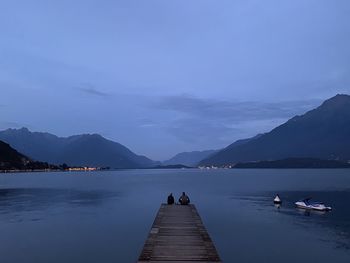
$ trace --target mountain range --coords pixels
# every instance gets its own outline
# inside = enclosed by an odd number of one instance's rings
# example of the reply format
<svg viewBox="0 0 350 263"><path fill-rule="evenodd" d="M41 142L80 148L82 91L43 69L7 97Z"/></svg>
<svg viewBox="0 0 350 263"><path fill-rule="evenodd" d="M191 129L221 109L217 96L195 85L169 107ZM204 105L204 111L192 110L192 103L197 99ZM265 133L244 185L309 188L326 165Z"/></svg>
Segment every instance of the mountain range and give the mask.
<svg viewBox="0 0 350 263"><path fill-rule="evenodd" d="M235 164L239 162L265 161L286 159L287 158L315 158L327 160L342 160L346 161L350 160L350 95L337 95L322 103L319 107L300 116L296 116L269 132L227 147L200 162L199 165L210 166L210 165L221 166Z"/></svg>
<svg viewBox="0 0 350 263"><path fill-rule="evenodd" d="M120 169L129 168L146 168L160 164L151 160L144 156L137 155L127 148L119 143L108 140L100 135L96 134L86 134L67 137L59 137L49 133L36 132L32 132L25 128L20 129L8 129L0 132L0 140L4 141L23 154L33 159L55 164L66 164L71 166L107 167Z"/></svg>
<svg viewBox="0 0 350 263"><path fill-rule="evenodd" d="M350 95L337 95L322 103L319 107L300 116L296 116L267 133L257 135L251 138L236 141L221 150L198 151L181 153L162 163L163 166L181 165L188 166L228 166L240 163L283 160L288 160L288 166L292 160L306 161L302 158L311 158L323 160L338 160L348 162L350 158ZM0 163L4 166L10 166L10 158L18 166L31 162L38 161L59 165L64 163L70 166L106 167L123 169L130 168L141 168L160 167L161 163L153 161L144 156L138 155L119 143L107 139L97 134L85 134L66 137L61 137L48 133L30 131L26 128L20 129L8 129L0 132L1 150Z"/></svg>
<svg viewBox="0 0 350 263"><path fill-rule="evenodd" d="M191 167L197 166L198 163L202 160L209 157L210 156L219 151L217 150L208 150L204 151L200 151L184 152L176 154L175 156L170 159L163 162L162 161L162 165L177 165L179 164Z"/></svg>

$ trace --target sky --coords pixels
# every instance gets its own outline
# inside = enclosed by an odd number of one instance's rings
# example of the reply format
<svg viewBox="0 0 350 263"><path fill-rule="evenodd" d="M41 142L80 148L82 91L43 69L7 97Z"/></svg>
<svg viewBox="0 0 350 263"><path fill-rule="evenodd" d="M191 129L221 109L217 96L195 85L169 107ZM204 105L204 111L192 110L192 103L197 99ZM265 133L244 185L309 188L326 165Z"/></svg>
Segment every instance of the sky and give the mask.
<svg viewBox="0 0 350 263"><path fill-rule="evenodd" d="M45 131L61 136L85 133L99 133L107 138L123 144L138 154L142 154L156 160L165 160L179 152L222 148L238 139L246 138L269 131L295 115L299 115L319 105L322 101L339 93L350 94L350 1L346 0L263 0L179 0L175 1L153 0L98 1L84 0L66 1L0 0L0 129L26 127L33 131Z"/></svg>

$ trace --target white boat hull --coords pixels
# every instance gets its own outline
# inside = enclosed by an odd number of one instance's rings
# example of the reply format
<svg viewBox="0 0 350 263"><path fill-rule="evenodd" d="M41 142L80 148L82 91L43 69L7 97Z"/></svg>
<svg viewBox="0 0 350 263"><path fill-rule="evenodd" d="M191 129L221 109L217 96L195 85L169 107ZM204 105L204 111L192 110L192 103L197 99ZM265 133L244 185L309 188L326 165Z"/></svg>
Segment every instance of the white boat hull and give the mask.
<svg viewBox="0 0 350 263"><path fill-rule="evenodd" d="M298 208L311 210L324 211L329 211L333 208L329 207L328 207L321 203L311 203L309 204L302 201L298 201L300 202L296 202L295 204Z"/></svg>

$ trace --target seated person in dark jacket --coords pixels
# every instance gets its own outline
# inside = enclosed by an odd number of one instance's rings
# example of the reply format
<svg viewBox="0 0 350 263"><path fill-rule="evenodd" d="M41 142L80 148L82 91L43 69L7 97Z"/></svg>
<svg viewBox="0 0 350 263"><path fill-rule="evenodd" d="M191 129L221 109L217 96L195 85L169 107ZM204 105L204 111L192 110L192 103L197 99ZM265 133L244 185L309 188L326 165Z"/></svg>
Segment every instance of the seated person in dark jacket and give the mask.
<svg viewBox="0 0 350 263"><path fill-rule="evenodd" d="M190 203L190 199L189 198L185 193L184 191L179 199L179 203L182 205L187 205Z"/></svg>
<svg viewBox="0 0 350 263"><path fill-rule="evenodd" d="M172 194L171 192L167 199L167 204L170 205L174 204L174 198Z"/></svg>

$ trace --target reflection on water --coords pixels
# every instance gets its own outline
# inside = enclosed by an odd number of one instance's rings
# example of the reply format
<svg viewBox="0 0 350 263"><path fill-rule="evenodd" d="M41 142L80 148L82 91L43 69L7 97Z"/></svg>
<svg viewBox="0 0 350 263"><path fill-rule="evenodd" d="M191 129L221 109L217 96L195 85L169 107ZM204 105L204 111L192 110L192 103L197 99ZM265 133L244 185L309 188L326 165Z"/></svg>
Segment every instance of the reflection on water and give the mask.
<svg viewBox="0 0 350 263"><path fill-rule="evenodd" d="M224 170L190 170L137 170L88 173L41 173L0 175L0 247L1 263L55 263L136 262L160 204L166 200L167 195L171 192L177 197L184 191L189 194L191 200L196 206L224 262L262 262L277 263L312 262L327 263L331 262L350 263L350 211L348 203L350 199L350 181L349 170ZM295 201L310 196L331 206L333 210L327 213L299 210L294 205ZM282 205L276 207L272 202L277 192L283 200Z"/></svg>
<svg viewBox="0 0 350 263"><path fill-rule="evenodd" d="M5 218L4 214L15 214L17 218L19 214L25 212L50 210L50 208L54 208L72 206L99 206L104 202L111 201L119 197L119 193L97 190L84 191L73 189L62 189L40 188L9 188L7 189L0 189L0 212L3 216L0 220ZM37 217L35 220L39 220Z"/></svg>
<svg viewBox="0 0 350 263"><path fill-rule="evenodd" d="M312 210L308 209L296 208L296 209L299 213L300 214L306 216L310 216L314 214L317 215L326 215L324 214L331 212L329 211L324 211Z"/></svg>

